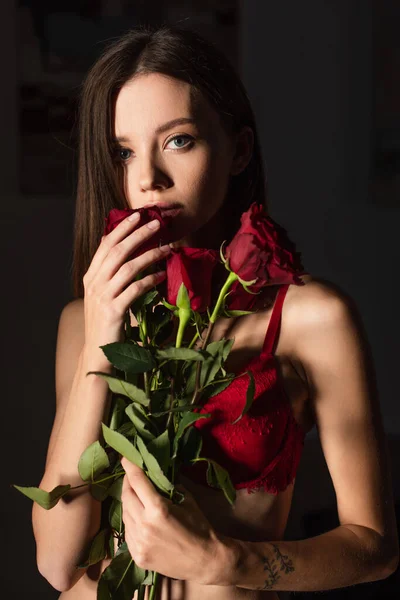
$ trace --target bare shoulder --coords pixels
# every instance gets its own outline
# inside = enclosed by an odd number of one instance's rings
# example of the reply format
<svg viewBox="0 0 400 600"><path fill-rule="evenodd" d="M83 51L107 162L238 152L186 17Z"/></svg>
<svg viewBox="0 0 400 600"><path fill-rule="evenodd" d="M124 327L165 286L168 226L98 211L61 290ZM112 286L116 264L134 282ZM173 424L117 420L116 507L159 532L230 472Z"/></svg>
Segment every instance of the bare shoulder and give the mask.
<svg viewBox="0 0 400 600"><path fill-rule="evenodd" d="M336 284L324 279L307 276L304 286L290 286L287 296L286 318L291 347L304 372L307 376L307 380L314 386L318 378L324 377L328 379L332 376L337 368L337 376L353 363L364 364L369 363L369 372L373 373L371 350L366 331L359 308L351 296Z"/></svg>
<svg viewBox="0 0 400 600"><path fill-rule="evenodd" d="M293 340L294 344L301 339L301 336L310 333L310 327L320 326L325 323L335 321L336 324L346 318L346 313L352 313L354 317L358 313L357 308L352 298L341 288L337 285L325 279L314 277L308 274L302 277L304 284L303 286L295 285L290 286L285 300L284 307L286 310L286 317L289 323L289 328L293 333Z"/></svg>
<svg viewBox="0 0 400 600"><path fill-rule="evenodd" d="M358 309L354 301L346 291L330 281L307 274L301 277L305 285L290 285L285 300L282 311L282 329L281 333L283 353L287 355L303 376L303 381L310 385L311 374L314 364L320 360L321 352L329 347L333 348L340 332L343 334L339 352L345 352L346 337L351 336L359 345L359 349L366 349L368 345L367 338Z"/></svg>

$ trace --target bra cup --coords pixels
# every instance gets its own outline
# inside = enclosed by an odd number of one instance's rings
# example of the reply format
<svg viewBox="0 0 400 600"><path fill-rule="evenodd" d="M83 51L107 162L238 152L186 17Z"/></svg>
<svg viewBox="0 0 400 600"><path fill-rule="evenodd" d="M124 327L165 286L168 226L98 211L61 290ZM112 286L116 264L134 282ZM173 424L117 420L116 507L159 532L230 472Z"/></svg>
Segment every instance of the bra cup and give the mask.
<svg viewBox="0 0 400 600"><path fill-rule="evenodd" d="M283 303L289 284L283 284L278 290L267 329L261 354L253 359L234 375L239 375L223 391L208 399L200 408L195 410L201 414L210 413L210 417L196 420L193 424L201 433L203 442L200 457L213 459L227 470L235 489L247 488L248 493L260 488L273 494L283 491L294 480L304 443L305 433L294 418L281 380L277 371L277 364L273 353L279 329ZM207 462L201 461L190 465L185 465L181 467L185 475L206 485ZM254 377L255 387L254 399L248 411L234 424L244 410L249 379L245 371L251 371Z"/></svg>

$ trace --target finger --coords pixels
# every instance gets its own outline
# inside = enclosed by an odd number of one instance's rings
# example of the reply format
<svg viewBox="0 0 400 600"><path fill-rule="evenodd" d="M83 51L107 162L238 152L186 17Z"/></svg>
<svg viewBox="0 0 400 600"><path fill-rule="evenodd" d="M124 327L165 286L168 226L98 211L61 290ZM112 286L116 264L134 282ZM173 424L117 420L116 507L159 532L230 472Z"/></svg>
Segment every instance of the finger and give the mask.
<svg viewBox="0 0 400 600"><path fill-rule="evenodd" d="M138 281L135 281L135 277L145 269L151 265L163 260L167 255L170 247L168 245L163 247L165 249L154 248L137 257L136 259L127 262L122 265L109 283L106 294L103 295L107 299L115 299L129 284L134 283L127 289L132 288L132 285L139 286L146 286L145 277ZM154 273L152 278L148 280L154 285L153 281L157 282L157 273Z"/></svg>
<svg viewBox="0 0 400 600"><path fill-rule="evenodd" d="M119 243L139 225L140 219L140 214L135 212L135 220L130 221L126 218L112 231L108 234L104 234L101 239L101 243L95 253L90 266L90 270L93 274L97 272L107 255L111 247Z"/></svg>
<svg viewBox="0 0 400 600"><path fill-rule="evenodd" d="M127 260L131 258L137 258L138 255L148 250L158 246L158 240L154 233L160 229L159 220L153 220L157 225L156 229L152 228L150 223L141 226L133 231L117 244L110 247L110 250L105 257L102 266L107 279L111 279L119 269L121 265ZM104 240L103 245L107 246L112 241Z"/></svg>
<svg viewBox="0 0 400 600"><path fill-rule="evenodd" d="M120 314L125 313L134 300L159 284L166 278L166 270L158 272L146 276L139 280L135 281L130 285L121 293L120 293L116 302L116 306Z"/></svg>
<svg viewBox="0 0 400 600"><path fill-rule="evenodd" d="M158 505L162 498L150 480L146 475L141 468L129 461L125 457L121 460L121 464L125 470L131 486L144 507L149 508L156 503Z"/></svg>
<svg viewBox="0 0 400 600"><path fill-rule="evenodd" d="M121 498L123 515L123 519L125 522L125 518L131 518L134 523L140 518L144 510L144 508L141 502L132 488L126 475L123 478L121 494Z"/></svg>

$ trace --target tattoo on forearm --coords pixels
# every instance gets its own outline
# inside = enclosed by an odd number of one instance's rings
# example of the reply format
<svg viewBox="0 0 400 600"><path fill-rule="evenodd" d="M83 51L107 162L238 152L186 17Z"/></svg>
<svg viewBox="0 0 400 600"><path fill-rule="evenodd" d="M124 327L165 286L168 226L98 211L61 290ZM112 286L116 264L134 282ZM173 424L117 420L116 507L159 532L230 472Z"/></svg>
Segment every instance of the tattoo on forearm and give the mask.
<svg viewBox="0 0 400 600"><path fill-rule="evenodd" d="M293 561L286 555L282 554L279 549L276 545L272 544L276 557L271 559L267 557L263 558L264 569L267 573L267 578L263 587L258 589L265 590L272 589L275 584L279 581L280 577L279 571L284 571L286 574L290 572L294 571Z"/></svg>

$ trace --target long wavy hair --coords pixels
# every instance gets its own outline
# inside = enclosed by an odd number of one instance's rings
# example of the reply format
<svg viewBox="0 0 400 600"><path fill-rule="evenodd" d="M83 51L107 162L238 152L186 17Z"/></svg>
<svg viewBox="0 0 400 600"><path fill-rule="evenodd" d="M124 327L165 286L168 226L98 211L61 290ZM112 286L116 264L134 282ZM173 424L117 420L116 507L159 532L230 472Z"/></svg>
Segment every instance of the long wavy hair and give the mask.
<svg viewBox="0 0 400 600"><path fill-rule="evenodd" d="M264 173L262 154L253 111L242 81L225 55L212 43L193 31L173 26L164 25L156 27L142 25L130 30L109 45L91 68L83 83L79 100L78 125L79 130L78 167L78 176L73 235L73 248L71 274L74 298L84 297L83 278L100 243L104 228L104 219L112 208L130 208L124 192L122 168L114 158L114 123L116 98L121 87L136 75L154 73L163 74L191 84L194 95L202 93L219 115L221 124L228 135L236 134L244 126L250 126L255 134L252 157L244 170L230 179L225 201L229 200L228 230L227 242L231 239L239 226L241 214L255 201L263 204L267 210L267 182Z"/></svg>

